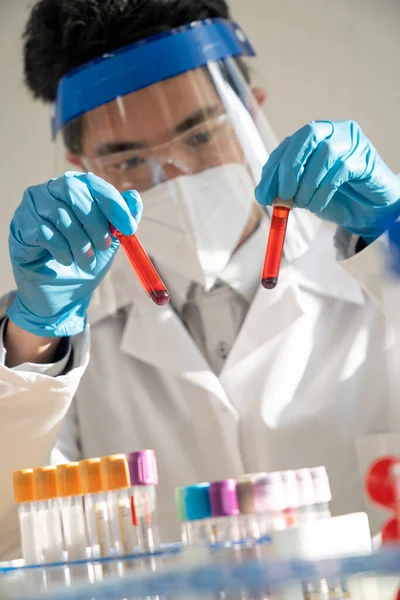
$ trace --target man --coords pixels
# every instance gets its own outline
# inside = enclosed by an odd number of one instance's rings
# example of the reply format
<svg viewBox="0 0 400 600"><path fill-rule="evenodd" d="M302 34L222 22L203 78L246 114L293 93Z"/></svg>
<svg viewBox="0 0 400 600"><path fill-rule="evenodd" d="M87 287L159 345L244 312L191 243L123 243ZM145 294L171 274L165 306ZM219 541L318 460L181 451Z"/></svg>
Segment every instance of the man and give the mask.
<svg viewBox="0 0 400 600"><path fill-rule="evenodd" d="M26 80L35 97L57 102L54 126L69 161L81 169L27 190L10 226L10 252L18 293L3 300L1 331L4 345L1 378L2 423L13 431L2 437L2 553L10 552L16 539L10 488L10 468L32 467L47 461L51 447L58 442L52 459L65 461L147 447L156 449L160 473L160 516L165 540L177 537L173 505L174 486L254 472L326 464L330 476L335 514L365 509L360 471L396 428L395 399L399 392L388 377L395 357L385 304L384 244L380 237L400 213L400 185L355 123L314 122L285 140L267 161L268 134L257 103L266 95L258 88L251 95L243 57L252 53L243 31L228 21L229 13L224 1L150 0L145 3L92 0L41 0L34 6L25 33ZM279 283L273 291L260 289L259 282L269 224L268 214L255 203L253 189L262 176L255 193L260 205L269 206L278 197L308 211L292 210ZM140 220L139 235L171 293L171 305L158 308L143 292L110 230L110 224L124 235L133 235ZM336 224L344 268L336 263L333 234L309 213ZM87 314L91 325L91 349L89 362ZM58 429L68 410L60 436Z"/></svg>

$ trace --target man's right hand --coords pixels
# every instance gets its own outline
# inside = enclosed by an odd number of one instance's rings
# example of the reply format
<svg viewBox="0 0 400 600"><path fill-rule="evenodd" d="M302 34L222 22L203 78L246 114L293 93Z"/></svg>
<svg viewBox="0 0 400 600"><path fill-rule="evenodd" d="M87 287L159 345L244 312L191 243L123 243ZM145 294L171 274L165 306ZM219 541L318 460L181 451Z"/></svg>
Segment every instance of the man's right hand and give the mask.
<svg viewBox="0 0 400 600"><path fill-rule="evenodd" d="M86 312L92 293L108 272L119 245L118 240L109 233L110 224L126 236L135 233L142 211L142 204L139 194L133 191L125 191L122 195L110 184L91 173L67 172L64 176L26 190L21 203L15 213L10 226L9 247L13 271L17 286L17 297L8 309L8 317L19 328L42 338L73 336L83 331L86 323Z"/></svg>

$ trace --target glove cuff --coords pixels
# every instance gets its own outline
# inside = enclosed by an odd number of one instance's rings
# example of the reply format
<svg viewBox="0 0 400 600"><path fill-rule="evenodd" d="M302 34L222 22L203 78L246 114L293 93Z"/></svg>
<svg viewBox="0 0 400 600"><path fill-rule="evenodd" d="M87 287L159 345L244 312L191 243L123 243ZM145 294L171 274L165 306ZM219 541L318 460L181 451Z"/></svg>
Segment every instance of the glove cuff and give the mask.
<svg viewBox="0 0 400 600"><path fill-rule="evenodd" d="M62 315L56 315L53 317L41 317L34 314L26 308L17 295L15 299L7 310L7 316L14 324L34 335L42 337L71 337L83 332L86 327L87 322L86 311L86 306L81 305L72 312Z"/></svg>

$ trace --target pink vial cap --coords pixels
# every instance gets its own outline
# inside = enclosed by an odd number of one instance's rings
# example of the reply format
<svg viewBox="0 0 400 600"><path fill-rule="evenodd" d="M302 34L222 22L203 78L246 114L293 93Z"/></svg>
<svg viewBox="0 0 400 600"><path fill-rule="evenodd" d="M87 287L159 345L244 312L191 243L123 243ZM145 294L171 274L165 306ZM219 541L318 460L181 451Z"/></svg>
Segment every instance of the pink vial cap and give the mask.
<svg viewBox="0 0 400 600"><path fill-rule="evenodd" d="M300 490L299 485L296 474L295 470L288 470L286 471L282 471L281 475L283 483L283 487L286 500L287 508L292 509L298 508L301 504L300 495Z"/></svg>
<svg viewBox="0 0 400 600"><path fill-rule="evenodd" d="M158 476L156 459L154 450L150 449L144 449L146 450L134 451L127 454L131 485L158 485Z"/></svg>
<svg viewBox="0 0 400 600"><path fill-rule="evenodd" d="M328 503L331 501L332 497L328 475L325 467L321 466L308 469L310 470L314 488L314 502L318 504L321 503Z"/></svg>
<svg viewBox="0 0 400 600"><path fill-rule="evenodd" d="M210 483L209 492L212 516L214 517L233 516L239 515L239 510L236 486L236 480L232 479L220 481Z"/></svg>
<svg viewBox="0 0 400 600"><path fill-rule="evenodd" d="M300 506L312 506L315 502L315 496L313 480L310 470L306 468L296 470L296 476L298 484L300 497Z"/></svg>
<svg viewBox="0 0 400 600"><path fill-rule="evenodd" d="M255 499L256 513L264 513L282 511L287 507L284 491L281 473L277 472L272 472L270 473L262 473L255 475L254 479Z"/></svg>

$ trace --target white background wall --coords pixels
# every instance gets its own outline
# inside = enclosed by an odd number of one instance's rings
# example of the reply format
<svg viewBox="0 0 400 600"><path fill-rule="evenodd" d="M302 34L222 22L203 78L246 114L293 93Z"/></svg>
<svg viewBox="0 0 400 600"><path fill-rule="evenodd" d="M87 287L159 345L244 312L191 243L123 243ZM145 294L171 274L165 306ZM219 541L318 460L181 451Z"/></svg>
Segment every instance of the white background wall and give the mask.
<svg viewBox="0 0 400 600"><path fill-rule="evenodd" d="M354 118L359 122L392 168L400 172L400 0L230 0L234 16L243 26L259 55L255 67L262 76L269 92L266 113L279 139L291 133L309 120L321 118L337 119ZM0 293L11 286L12 279L7 257L8 224L26 186L44 181L52 175L54 164L53 150L50 142L49 109L31 99L24 90L20 37L32 0L0 0L0 258Z"/></svg>

